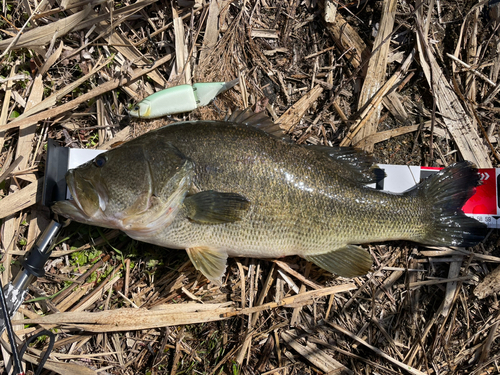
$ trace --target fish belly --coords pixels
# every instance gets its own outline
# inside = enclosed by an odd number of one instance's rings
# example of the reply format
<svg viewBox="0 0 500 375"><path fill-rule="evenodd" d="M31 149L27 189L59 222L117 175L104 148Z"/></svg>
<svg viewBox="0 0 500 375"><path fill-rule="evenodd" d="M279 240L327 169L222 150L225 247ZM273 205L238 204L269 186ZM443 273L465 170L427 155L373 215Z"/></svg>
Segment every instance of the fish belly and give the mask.
<svg viewBox="0 0 500 375"><path fill-rule="evenodd" d="M318 204L317 199L311 199L307 196L302 197L302 205L297 203L296 210L290 210L291 206L286 203L278 215L275 209L260 203L254 208L240 221L232 223L211 225L199 224L188 219L182 211L170 226L152 238L142 240L166 247L183 249L198 247L205 247L220 250L233 257L277 258L294 255L305 256L325 253L349 244L358 244L397 239L417 239L424 231L424 226L418 217L418 209L415 202L400 196L380 197L376 194L370 198L372 190L357 192L365 195L365 203L361 205L358 201L346 202L345 196L342 202L333 202ZM392 206L396 207L396 212L392 212ZM305 211L301 208L305 206L309 208Z"/></svg>

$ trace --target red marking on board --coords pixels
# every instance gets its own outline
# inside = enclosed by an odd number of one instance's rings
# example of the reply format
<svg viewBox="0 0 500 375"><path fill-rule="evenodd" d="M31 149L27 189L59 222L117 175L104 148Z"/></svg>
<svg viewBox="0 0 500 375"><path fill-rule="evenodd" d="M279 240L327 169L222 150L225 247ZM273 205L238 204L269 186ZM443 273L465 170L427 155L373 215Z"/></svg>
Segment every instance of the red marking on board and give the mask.
<svg viewBox="0 0 500 375"><path fill-rule="evenodd" d="M468 214L484 214L495 215L497 214L496 203L496 173L494 168L490 168L488 169L478 169L479 174L480 172L482 184L476 188L476 192L466 203L463 208L463 211Z"/></svg>
<svg viewBox="0 0 500 375"><path fill-rule="evenodd" d="M497 214L496 199L496 172L494 168L488 169L478 169L478 172L481 176L481 180L482 184L476 188L476 192L465 204L462 209L467 214L478 214L495 215ZM433 170L437 171L443 169L439 167L421 167L421 170Z"/></svg>

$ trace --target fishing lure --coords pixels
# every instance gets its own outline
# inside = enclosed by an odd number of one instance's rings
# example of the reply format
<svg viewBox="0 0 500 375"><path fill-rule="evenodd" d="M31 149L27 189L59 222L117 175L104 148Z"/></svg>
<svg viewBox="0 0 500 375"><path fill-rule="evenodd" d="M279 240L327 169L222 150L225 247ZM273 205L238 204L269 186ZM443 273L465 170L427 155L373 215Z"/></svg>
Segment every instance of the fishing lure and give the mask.
<svg viewBox="0 0 500 375"><path fill-rule="evenodd" d="M173 114L188 112L200 107L208 104L218 95L228 90L237 84L240 80L236 79L228 82L196 83L192 85L180 85L159 91L147 97L133 107L129 112L132 117L148 119L161 117Z"/></svg>

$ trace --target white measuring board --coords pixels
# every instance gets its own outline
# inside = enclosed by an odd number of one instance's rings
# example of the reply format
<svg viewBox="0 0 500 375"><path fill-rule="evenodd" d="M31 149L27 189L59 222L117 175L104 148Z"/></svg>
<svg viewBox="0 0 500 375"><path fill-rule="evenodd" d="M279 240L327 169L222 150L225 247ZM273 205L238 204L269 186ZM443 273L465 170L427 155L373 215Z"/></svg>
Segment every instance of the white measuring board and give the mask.
<svg viewBox="0 0 500 375"><path fill-rule="evenodd" d="M482 184L476 188L476 192L466 203L463 208L465 214L487 224L489 228L500 228L500 194L499 190L500 186L500 168L478 169L481 176ZM400 193L412 187L423 179L443 168L411 166L391 165L379 164L379 167L385 171L386 177L382 180L370 186L383 190L396 193Z"/></svg>

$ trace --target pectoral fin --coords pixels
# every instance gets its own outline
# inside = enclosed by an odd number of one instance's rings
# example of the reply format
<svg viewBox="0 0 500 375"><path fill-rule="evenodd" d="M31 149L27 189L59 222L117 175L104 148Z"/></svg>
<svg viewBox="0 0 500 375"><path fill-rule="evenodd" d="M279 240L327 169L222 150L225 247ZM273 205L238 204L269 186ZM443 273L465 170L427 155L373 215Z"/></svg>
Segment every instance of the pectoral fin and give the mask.
<svg viewBox="0 0 500 375"><path fill-rule="evenodd" d="M222 285L222 277L225 271L227 262L227 253L206 247L195 247L186 249L190 259L197 270L201 272L209 280L219 285Z"/></svg>
<svg viewBox="0 0 500 375"><path fill-rule="evenodd" d="M186 208L188 218L196 222L204 224L216 224L232 222L240 220L243 214L248 208L250 203L246 198L239 194L233 193L223 193L210 190L198 193L188 197L183 201Z"/></svg>
<svg viewBox="0 0 500 375"><path fill-rule="evenodd" d="M306 256L305 259L334 274L344 277L353 277L365 275L369 270L372 264L372 259L369 253L365 250L357 246L352 245L348 245L323 254L310 256Z"/></svg>

